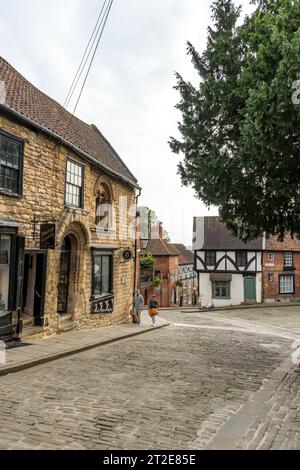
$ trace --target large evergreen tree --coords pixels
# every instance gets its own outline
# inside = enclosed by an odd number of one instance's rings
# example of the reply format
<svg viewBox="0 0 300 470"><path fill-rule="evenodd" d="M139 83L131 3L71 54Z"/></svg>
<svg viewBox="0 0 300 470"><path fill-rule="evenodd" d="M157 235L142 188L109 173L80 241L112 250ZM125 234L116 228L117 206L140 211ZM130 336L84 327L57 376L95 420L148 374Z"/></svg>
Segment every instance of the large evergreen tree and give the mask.
<svg viewBox="0 0 300 470"><path fill-rule="evenodd" d="M215 0L212 5L213 28L208 29L208 41L206 50L200 55L189 42L187 50L200 77L199 86L194 86L177 74L177 87L182 98L177 106L182 114L182 121L179 125L181 139L171 139L170 144L173 151L185 155L179 167L182 182L193 187L196 195L209 205L217 205L220 209L220 215L230 230L245 240L257 237L263 230L268 234L300 233L300 104L292 100L296 80L300 78L300 0L255 0L256 8L253 14L245 19L241 26L237 26L241 11L234 4L232 0Z"/></svg>

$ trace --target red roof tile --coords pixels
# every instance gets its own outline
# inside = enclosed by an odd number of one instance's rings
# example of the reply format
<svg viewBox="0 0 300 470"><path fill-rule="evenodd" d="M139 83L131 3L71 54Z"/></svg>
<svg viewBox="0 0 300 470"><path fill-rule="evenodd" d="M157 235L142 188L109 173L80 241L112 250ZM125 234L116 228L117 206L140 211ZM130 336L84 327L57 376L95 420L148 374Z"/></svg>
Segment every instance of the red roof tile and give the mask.
<svg viewBox="0 0 300 470"><path fill-rule="evenodd" d="M6 109L17 112L24 117L29 119L39 126L43 127L46 132L54 133L66 143L82 152L98 162L104 168L129 182L129 183L137 187L137 181L115 150L94 125L89 125L72 115L58 103L39 90L28 81L6 61L0 57L0 81L5 82L6 97L5 104L0 104L0 109Z"/></svg>
<svg viewBox="0 0 300 470"><path fill-rule="evenodd" d="M283 241L278 241L278 237L276 236L272 236L267 239L266 240L265 249L268 251L300 251L300 240L295 237L293 239L290 234L286 234Z"/></svg>

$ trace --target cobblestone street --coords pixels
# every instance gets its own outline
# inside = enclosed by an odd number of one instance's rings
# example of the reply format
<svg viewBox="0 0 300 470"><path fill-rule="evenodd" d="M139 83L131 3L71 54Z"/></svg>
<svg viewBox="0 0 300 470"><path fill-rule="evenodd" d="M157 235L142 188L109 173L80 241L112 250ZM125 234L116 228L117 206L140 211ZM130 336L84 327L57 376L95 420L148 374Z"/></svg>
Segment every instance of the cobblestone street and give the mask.
<svg viewBox="0 0 300 470"><path fill-rule="evenodd" d="M0 449L202 449L219 447L250 448L300 449L300 375L293 372L290 358L292 344L300 335L300 307L289 307L197 313L185 313L170 310L161 312L161 316L170 322L170 326L147 334L124 340L6 376L0 378L0 418L1 424Z"/></svg>

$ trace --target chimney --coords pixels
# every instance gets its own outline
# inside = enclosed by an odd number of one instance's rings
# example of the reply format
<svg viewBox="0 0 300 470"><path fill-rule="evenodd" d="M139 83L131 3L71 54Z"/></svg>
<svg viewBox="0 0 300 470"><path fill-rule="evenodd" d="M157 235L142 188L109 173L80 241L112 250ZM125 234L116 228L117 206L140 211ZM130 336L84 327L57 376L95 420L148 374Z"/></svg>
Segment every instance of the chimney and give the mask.
<svg viewBox="0 0 300 470"><path fill-rule="evenodd" d="M163 225L160 221L159 224L159 239L161 239L162 241L163 237Z"/></svg>

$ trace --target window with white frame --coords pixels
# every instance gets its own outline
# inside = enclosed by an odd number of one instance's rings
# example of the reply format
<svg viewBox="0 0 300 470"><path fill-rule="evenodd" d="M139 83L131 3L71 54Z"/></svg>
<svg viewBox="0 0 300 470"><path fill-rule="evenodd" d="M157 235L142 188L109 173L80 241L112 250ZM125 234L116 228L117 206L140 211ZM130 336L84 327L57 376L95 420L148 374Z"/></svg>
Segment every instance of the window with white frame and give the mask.
<svg viewBox="0 0 300 470"><path fill-rule="evenodd" d="M280 275L279 278L279 293L282 294L290 294L294 293L294 276L292 275Z"/></svg>
<svg viewBox="0 0 300 470"><path fill-rule="evenodd" d="M287 267L292 267L293 265L293 253L291 252L285 252L284 255L284 266Z"/></svg>
<svg viewBox="0 0 300 470"><path fill-rule="evenodd" d="M67 160L66 183L66 204L69 206L81 208L83 207L83 166L71 160Z"/></svg>
<svg viewBox="0 0 300 470"><path fill-rule="evenodd" d="M268 259L271 263L272 262L275 260L275 254L274 252L270 252L269 254L268 252Z"/></svg>
<svg viewBox="0 0 300 470"><path fill-rule="evenodd" d="M268 282L274 282L274 273L268 273Z"/></svg>

